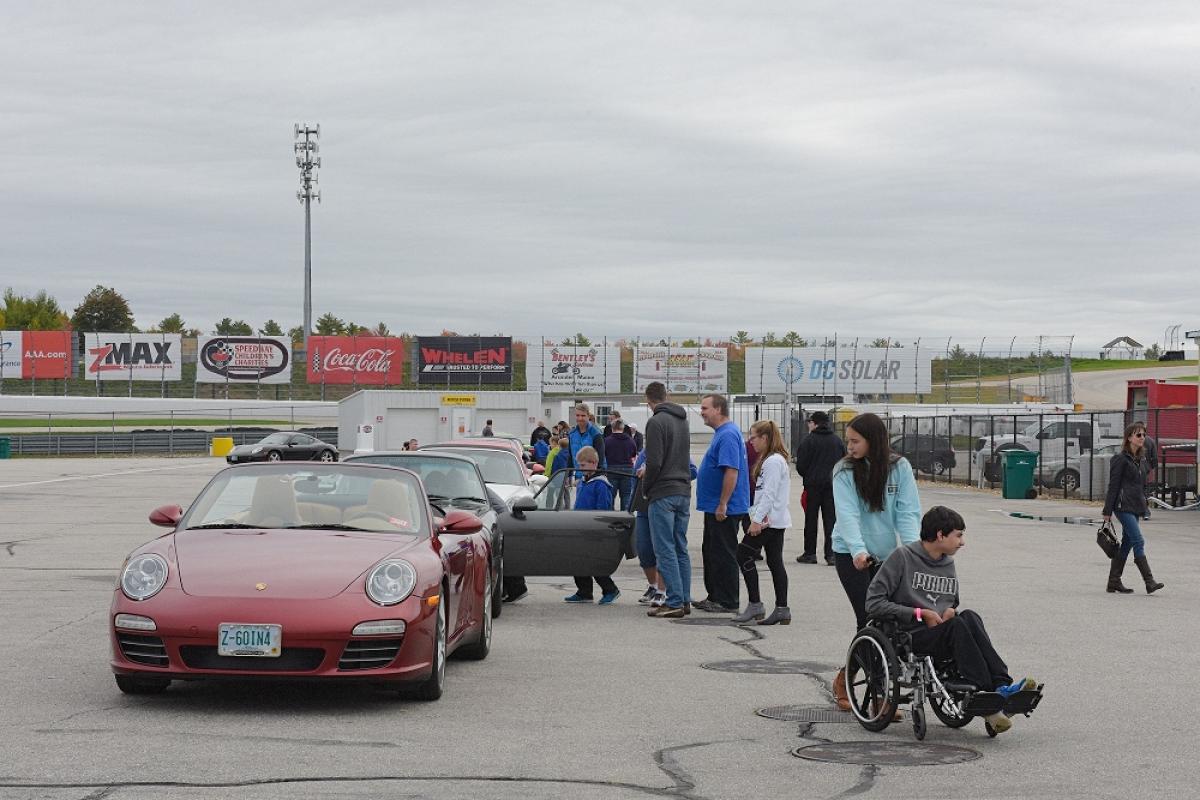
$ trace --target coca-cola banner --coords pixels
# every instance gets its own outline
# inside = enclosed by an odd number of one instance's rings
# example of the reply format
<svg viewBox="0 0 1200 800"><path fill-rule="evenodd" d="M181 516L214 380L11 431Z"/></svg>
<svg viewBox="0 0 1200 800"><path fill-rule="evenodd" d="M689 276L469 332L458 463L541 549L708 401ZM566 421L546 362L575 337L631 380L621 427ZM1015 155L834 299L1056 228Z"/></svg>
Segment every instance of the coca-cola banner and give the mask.
<svg viewBox="0 0 1200 800"><path fill-rule="evenodd" d="M476 385L483 384L511 384L513 375L512 364L512 337L452 337L438 336L434 337L418 337L418 383L435 385L462 384Z"/></svg>
<svg viewBox="0 0 1200 800"><path fill-rule="evenodd" d="M641 393L650 382L658 381L664 383L669 391L684 393L715 392L725 393L728 387L727 374L728 350L723 347L656 347L640 347L635 350L635 390Z"/></svg>
<svg viewBox="0 0 1200 800"><path fill-rule="evenodd" d="M532 390L540 386L544 393L595 394L616 394L620 392L620 348L615 346L532 345L528 346L526 366L527 387Z"/></svg>
<svg viewBox="0 0 1200 800"><path fill-rule="evenodd" d="M196 383L246 383L285 384L291 382L291 341L283 337L218 335L198 338Z"/></svg>
<svg viewBox="0 0 1200 800"><path fill-rule="evenodd" d="M71 377L74 371L71 356L73 335L71 331L0 331L0 378L28 380L45 379L61 379Z"/></svg>
<svg viewBox="0 0 1200 800"><path fill-rule="evenodd" d="M84 360L84 377L90 380L109 381L145 380L150 381L179 381L181 377L181 335L161 333L85 333L84 338L85 345Z"/></svg>
<svg viewBox="0 0 1200 800"><path fill-rule="evenodd" d="M308 341L307 382L313 384L399 385L402 381L403 343L401 339L394 337L366 336L310 336Z"/></svg>

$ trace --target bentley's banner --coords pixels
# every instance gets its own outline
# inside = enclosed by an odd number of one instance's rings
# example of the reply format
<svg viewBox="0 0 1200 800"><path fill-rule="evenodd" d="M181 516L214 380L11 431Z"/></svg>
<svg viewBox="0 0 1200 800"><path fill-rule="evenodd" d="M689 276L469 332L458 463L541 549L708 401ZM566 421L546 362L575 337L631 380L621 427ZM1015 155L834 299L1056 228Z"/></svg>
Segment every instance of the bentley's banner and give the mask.
<svg viewBox="0 0 1200 800"><path fill-rule="evenodd" d="M285 337L219 335L198 338L197 383L246 383L285 384L291 382L291 342Z"/></svg>
<svg viewBox="0 0 1200 800"><path fill-rule="evenodd" d="M543 393L592 394L616 394L620 392L620 348L613 346L538 345L530 343L527 349L526 374L527 387L532 390L540 386Z"/></svg>

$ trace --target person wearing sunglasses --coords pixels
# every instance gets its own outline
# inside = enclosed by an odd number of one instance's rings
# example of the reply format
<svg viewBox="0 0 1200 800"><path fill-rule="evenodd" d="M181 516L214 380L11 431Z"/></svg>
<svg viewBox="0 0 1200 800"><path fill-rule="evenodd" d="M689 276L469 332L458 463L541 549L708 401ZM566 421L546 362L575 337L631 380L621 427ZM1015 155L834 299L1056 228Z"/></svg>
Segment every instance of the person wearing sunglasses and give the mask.
<svg viewBox="0 0 1200 800"><path fill-rule="evenodd" d="M1105 521L1110 521L1114 513L1122 525L1121 549L1111 561L1106 591L1112 593L1131 594L1133 590L1123 585L1121 578L1130 551L1145 583L1147 593L1152 593L1164 587L1164 584L1155 580L1145 553L1145 542L1140 530L1140 520L1147 511L1145 484L1150 467L1145 448L1146 430L1143 423L1135 422L1125 427L1122 450L1113 457L1105 503L1102 513Z"/></svg>

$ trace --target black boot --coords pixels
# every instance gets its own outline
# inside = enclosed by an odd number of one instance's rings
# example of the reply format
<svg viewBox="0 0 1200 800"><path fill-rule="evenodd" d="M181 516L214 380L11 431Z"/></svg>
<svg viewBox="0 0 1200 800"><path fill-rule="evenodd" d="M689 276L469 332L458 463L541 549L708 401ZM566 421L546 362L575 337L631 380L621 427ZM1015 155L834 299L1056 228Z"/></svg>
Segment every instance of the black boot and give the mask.
<svg viewBox="0 0 1200 800"><path fill-rule="evenodd" d="M1124 586L1121 580L1122 573L1125 567L1128 554L1119 554L1112 558L1110 564L1110 569L1106 591L1110 593L1133 593L1133 589Z"/></svg>
<svg viewBox="0 0 1200 800"><path fill-rule="evenodd" d="M1135 562L1145 583L1147 593L1150 594L1164 587L1164 583L1156 582L1152 574L1151 569L1145 556L1135 557Z"/></svg>

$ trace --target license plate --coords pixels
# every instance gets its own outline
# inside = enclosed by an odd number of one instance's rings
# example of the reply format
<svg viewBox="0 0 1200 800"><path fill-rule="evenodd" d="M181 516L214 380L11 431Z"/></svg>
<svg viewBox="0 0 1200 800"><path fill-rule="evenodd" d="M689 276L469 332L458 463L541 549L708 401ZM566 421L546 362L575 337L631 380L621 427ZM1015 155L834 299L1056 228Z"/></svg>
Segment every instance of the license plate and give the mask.
<svg viewBox="0 0 1200 800"><path fill-rule="evenodd" d="M253 624L221 623L218 627L218 656L278 657L281 653L282 626L267 624Z"/></svg>

